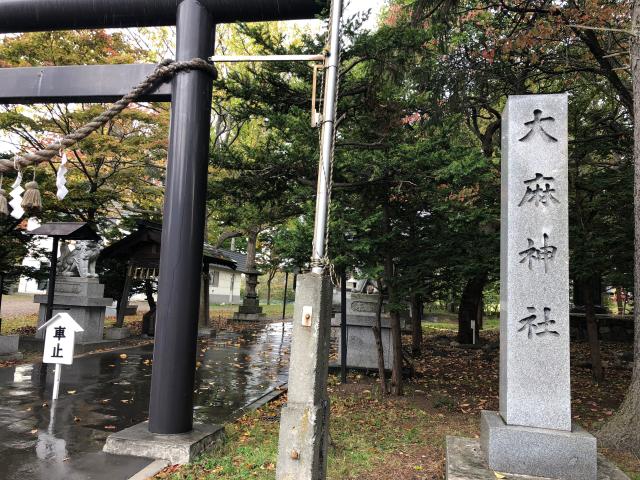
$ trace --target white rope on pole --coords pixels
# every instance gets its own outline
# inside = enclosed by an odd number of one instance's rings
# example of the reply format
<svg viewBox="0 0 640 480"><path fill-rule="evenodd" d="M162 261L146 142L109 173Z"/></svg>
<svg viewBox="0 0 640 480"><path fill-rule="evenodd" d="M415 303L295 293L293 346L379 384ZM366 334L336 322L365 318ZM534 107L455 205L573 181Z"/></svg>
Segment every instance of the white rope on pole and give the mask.
<svg viewBox="0 0 640 480"><path fill-rule="evenodd" d="M317 190L313 245L311 263L313 273L322 274L325 269L327 223L329 214L329 202L331 191L331 174L336 128L337 104L337 98L339 75L341 36L342 0L332 0L331 5L331 17L329 33L329 51L325 63L325 88L321 134L321 148Z"/></svg>

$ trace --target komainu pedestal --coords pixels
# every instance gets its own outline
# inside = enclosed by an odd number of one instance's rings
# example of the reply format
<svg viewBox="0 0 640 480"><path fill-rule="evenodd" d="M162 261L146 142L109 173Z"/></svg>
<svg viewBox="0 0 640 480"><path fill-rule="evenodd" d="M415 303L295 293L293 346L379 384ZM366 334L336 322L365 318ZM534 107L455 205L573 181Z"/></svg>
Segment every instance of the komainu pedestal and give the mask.
<svg viewBox="0 0 640 480"><path fill-rule="evenodd" d="M85 331L78 332L75 337L75 343L90 343L103 341L105 312L107 306L113 305L113 299L104 297L104 285L99 283L98 278L90 278L59 276L56 279L54 298L53 315L62 312L68 313ZM46 313L47 295L35 295L34 302L40 304L39 312L38 327L46 322ZM37 338L43 338L44 331L37 332Z"/></svg>

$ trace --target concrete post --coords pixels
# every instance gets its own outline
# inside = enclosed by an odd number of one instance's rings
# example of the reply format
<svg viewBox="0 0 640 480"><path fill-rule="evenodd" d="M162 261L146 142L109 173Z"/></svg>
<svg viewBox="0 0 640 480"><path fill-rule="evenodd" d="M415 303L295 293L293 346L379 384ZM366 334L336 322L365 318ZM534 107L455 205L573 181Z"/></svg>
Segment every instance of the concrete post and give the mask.
<svg viewBox="0 0 640 480"><path fill-rule="evenodd" d="M310 273L300 277L296 296L293 323L293 340L290 360L288 402L281 412L278 459L276 476L277 480L321 480L326 479L329 414L329 401L327 391L328 362L332 297L332 286L329 276Z"/></svg>

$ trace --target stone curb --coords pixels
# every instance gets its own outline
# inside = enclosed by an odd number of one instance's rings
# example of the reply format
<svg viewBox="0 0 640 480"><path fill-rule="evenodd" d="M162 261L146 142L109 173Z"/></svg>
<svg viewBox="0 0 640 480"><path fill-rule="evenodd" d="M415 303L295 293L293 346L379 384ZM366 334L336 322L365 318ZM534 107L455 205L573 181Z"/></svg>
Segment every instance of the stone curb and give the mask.
<svg viewBox="0 0 640 480"><path fill-rule="evenodd" d="M250 411L255 411L279 397L288 391L288 383L285 382L275 387L271 390L249 404L235 411L226 423L231 423L238 419Z"/></svg>
<svg viewBox="0 0 640 480"><path fill-rule="evenodd" d="M287 382L281 384L244 407L241 408L234 413L223 426L233 422L247 413L258 409L284 394L287 390ZM170 464L170 462L163 460L156 460L144 468L128 479L129 480L145 480L155 475Z"/></svg>
<svg viewBox="0 0 640 480"><path fill-rule="evenodd" d="M128 478L128 480L146 480L154 476L166 467L170 465L168 461L159 459L154 461L138 472L134 475Z"/></svg>

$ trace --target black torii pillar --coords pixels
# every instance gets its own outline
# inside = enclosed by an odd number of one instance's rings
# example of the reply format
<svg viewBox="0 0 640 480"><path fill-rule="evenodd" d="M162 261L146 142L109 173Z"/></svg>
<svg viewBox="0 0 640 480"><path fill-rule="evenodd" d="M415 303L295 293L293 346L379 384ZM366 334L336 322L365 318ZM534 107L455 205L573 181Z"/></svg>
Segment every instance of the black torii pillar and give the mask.
<svg viewBox="0 0 640 480"><path fill-rule="evenodd" d="M196 71L179 75L173 82L173 97L171 113L170 142L163 221L157 315L149 416L149 430L154 433L182 433L192 430L193 412L193 395L200 300L205 211L212 88L211 78L205 73ZM207 58L214 53L214 21L209 12L196 0L185 0L178 6L177 27L177 60L187 60L193 58Z"/></svg>
<svg viewBox="0 0 640 480"><path fill-rule="evenodd" d="M193 391L195 371L199 299L204 225L211 97L211 80L204 72L182 72L173 80L171 95L172 101L169 153L164 209L156 332L148 430L160 434L178 434L193 430ZM0 33L86 28L117 28L141 26L177 25L177 59L206 58L213 53L215 23L284 20L311 18L319 12L322 1L312 0L100 0L0 0ZM35 103L49 100L77 102L115 99L121 92L122 75L117 89L103 80L106 71L123 71L122 67L98 71L89 67L77 68L71 71L54 67L31 69L1 69L0 77L10 92L6 96L0 88L0 103ZM68 91L67 77L92 90L75 96ZM129 71L138 75L144 70L127 67ZM45 91L41 87L43 78L51 88ZM141 79L131 77L132 85Z"/></svg>

